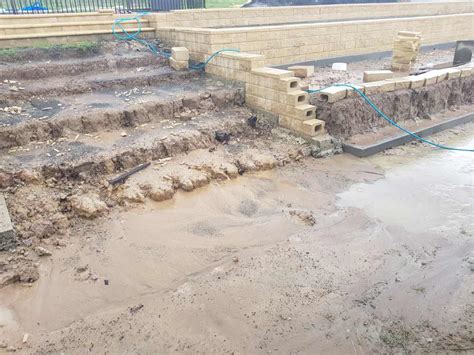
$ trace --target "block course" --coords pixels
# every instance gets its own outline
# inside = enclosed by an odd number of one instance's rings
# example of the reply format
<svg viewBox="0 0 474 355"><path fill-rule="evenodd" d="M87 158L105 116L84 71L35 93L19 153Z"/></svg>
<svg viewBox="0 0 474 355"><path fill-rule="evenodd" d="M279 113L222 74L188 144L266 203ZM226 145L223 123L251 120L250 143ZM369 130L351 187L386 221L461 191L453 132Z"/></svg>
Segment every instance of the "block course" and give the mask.
<svg viewBox="0 0 474 355"><path fill-rule="evenodd" d="M432 70L426 73L414 76L409 76L393 78L366 83L358 85L353 85L363 93L369 95L405 89L415 89L439 83L445 80L458 79L462 77L467 77L473 74L473 70L474 63L470 63L460 67ZM341 87L334 86L323 89L314 95L320 101L331 103L344 99L351 96L359 96L353 90L347 87Z"/></svg>
<svg viewBox="0 0 474 355"><path fill-rule="evenodd" d="M265 26L241 28L225 28L219 29L199 28L157 28L157 36L170 46L177 45L187 47L190 51L192 60L203 61L214 52L223 48L236 48L244 52L265 55L265 65L280 65L310 61L326 58L392 50L394 37L401 28L417 31L422 33L424 44L431 44L451 42L463 38L469 38L472 34L472 24L474 20L474 13L461 14L366 20L355 20L344 22L312 23L302 24L291 24L280 26Z"/></svg>
<svg viewBox="0 0 474 355"><path fill-rule="evenodd" d="M156 27L176 27L199 28L260 25L280 23L293 23L311 21L346 19L416 16L426 16L442 14L453 14L474 12L474 3L467 1L450 3L392 3L328 5L308 6L294 6L259 8L240 8L193 10L180 10L163 13L156 13L145 16L156 23Z"/></svg>
<svg viewBox="0 0 474 355"><path fill-rule="evenodd" d="M258 55L244 53L224 52L215 58L206 68L206 72L232 80L244 81L246 91L246 103L251 107L268 112L278 116L280 125L303 135L312 137L324 134L324 122L316 118L316 107L308 104L309 94L300 89L300 79L296 78L292 71L272 68L263 66L265 57Z"/></svg>

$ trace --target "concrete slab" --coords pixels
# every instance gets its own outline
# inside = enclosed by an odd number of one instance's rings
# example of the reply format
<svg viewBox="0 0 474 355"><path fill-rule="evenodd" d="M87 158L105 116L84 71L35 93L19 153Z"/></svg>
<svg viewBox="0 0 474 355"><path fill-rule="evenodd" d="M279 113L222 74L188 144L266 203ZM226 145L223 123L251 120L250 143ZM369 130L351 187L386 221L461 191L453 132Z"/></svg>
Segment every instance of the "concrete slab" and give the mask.
<svg viewBox="0 0 474 355"><path fill-rule="evenodd" d="M402 145L416 139L410 135L405 133L385 139L374 144L365 146L361 146L353 144L343 144L343 151L359 157L366 157L396 146ZM462 124L474 122L474 112L463 116L455 118L415 131L414 133L421 137L425 137Z"/></svg>
<svg viewBox="0 0 474 355"><path fill-rule="evenodd" d="M16 240L14 231L13 227L3 194L0 193L0 251L5 251L11 249L16 246Z"/></svg>

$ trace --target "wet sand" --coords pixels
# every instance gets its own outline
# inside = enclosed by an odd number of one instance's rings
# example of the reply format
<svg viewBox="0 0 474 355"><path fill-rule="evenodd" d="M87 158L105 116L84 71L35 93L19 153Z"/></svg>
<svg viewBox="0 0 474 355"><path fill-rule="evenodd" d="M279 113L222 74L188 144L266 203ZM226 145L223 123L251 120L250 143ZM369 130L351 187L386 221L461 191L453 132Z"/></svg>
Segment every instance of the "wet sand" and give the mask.
<svg viewBox="0 0 474 355"><path fill-rule="evenodd" d="M71 232L70 243L41 264L39 281L30 287L11 285L0 290L0 339L19 353L269 353L342 354L459 351L472 351L474 312L472 298L474 275L470 261L474 262L473 190L473 167L471 153L436 151L423 145L409 144L366 159L358 159L345 154L326 159L308 159L271 171L246 175L236 180L212 184L191 193L177 193L171 201L151 203L90 222ZM439 141L458 146L474 146L472 124L434 137ZM22 344L24 332L29 334L28 343Z"/></svg>

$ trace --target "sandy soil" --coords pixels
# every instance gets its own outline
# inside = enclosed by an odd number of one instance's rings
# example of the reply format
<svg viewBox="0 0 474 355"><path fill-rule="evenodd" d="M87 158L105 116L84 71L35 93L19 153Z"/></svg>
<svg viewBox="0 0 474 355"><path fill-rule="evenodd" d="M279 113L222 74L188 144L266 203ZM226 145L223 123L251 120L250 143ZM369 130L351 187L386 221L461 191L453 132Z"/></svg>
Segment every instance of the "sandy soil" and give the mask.
<svg viewBox="0 0 474 355"><path fill-rule="evenodd" d="M410 144L367 159L358 159L344 154L328 159L306 159L271 171L249 174L232 181L213 183L191 193L177 192L173 199L162 203L148 202L127 210L118 210L103 218L74 227L66 246L60 246L40 263L40 280L29 287L13 284L0 290L0 351L14 350L18 353L64 353L69 354L100 353L234 353L327 354L471 352L474 348L473 332L474 312L472 302L474 267L472 209L472 159L469 154L433 150L423 144ZM437 136L438 141L457 146L474 146L474 128L473 124Z"/></svg>

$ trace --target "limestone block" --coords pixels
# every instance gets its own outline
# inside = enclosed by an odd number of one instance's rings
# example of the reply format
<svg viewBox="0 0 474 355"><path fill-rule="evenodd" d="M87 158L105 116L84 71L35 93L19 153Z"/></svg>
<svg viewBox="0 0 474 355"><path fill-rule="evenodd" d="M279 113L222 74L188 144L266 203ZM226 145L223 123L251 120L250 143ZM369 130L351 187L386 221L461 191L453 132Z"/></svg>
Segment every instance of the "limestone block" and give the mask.
<svg viewBox="0 0 474 355"><path fill-rule="evenodd" d="M446 70L445 68L446 74L446 80L448 80L461 77L462 73L462 70L454 68L447 68Z"/></svg>
<svg viewBox="0 0 474 355"><path fill-rule="evenodd" d="M298 66L294 66L288 67L288 70L293 72L295 77L304 78L311 76L314 72L314 66L306 66L300 65Z"/></svg>
<svg viewBox="0 0 474 355"><path fill-rule="evenodd" d="M174 70L175 70L179 71L188 69L189 62L187 61L178 61L174 59L171 57L170 59L169 57L170 65Z"/></svg>
<svg viewBox="0 0 474 355"><path fill-rule="evenodd" d="M395 83L395 90L409 89L411 84L411 80L410 77L399 77L401 78L396 78L386 79L387 81L391 81Z"/></svg>
<svg viewBox="0 0 474 355"><path fill-rule="evenodd" d="M272 112L272 101L263 98L248 94L246 94L245 101L246 99L246 104L251 107L257 108L265 111Z"/></svg>
<svg viewBox="0 0 474 355"><path fill-rule="evenodd" d="M318 99L322 101L326 101L330 103L332 103L342 99L346 98L347 94L347 90L348 91L346 87L339 87L334 86L327 88L320 91L316 94Z"/></svg>
<svg viewBox="0 0 474 355"><path fill-rule="evenodd" d="M393 76L393 72L389 70L373 70L369 71L364 71L363 76L363 82L371 82L383 80L392 78Z"/></svg>
<svg viewBox="0 0 474 355"><path fill-rule="evenodd" d="M287 70L283 70L274 68L266 67L261 67L263 68L258 68L251 71L254 74L261 76L272 78L282 79L285 78L293 77L293 72Z"/></svg>
<svg viewBox="0 0 474 355"><path fill-rule="evenodd" d="M364 86L365 94L368 95L380 93L384 92L393 91L395 90L395 83L392 81L376 81L378 82L373 82L364 84Z"/></svg>
<svg viewBox="0 0 474 355"><path fill-rule="evenodd" d="M286 92L290 92L299 90L300 79L293 77L288 77L281 79L263 76L258 74L253 73L253 71L248 74L248 82L252 84L268 88L275 90Z"/></svg>
<svg viewBox="0 0 474 355"><path fill-rule="evenodd" d="M303 104L308 104L309 102L309 95L306 91L296 90L298 91L293 91L286 93L285 93L287 98L286 101L287 105L294 106L300 105Z"/></svg>
<svg viewBox="0 0 474 355"><path fill-rule="evenodd" d="M434 70L427 72L417 76L425 79L425 81L424 85L432 85L436 83L438 78L438 72L437 70Z"/></svg>
<svg viewBox="0 0 474 355"><path fill-rule="evenodd" d="M290 106L294 107L298 105L305 104L309 103L309 96L306 92L299 90L289 92L285 92L264 87L246 83L246 93L259 97L260 97L284 104Z"/></svg>
<svg viewBox="0 0 474 355"><path fill-rule="evenodd" d="M405 64L393 62L392 61L391 68L393 71L397 71L408 72L411 68L411 64Z"/></svg>
<svg viewBox="0 0 474 355"><path fill-rule="evenodd" d="M409 77L411 82L410 84L410 88L413 89L417 88L422 87L425 85L425 78L419 75L417 76L411 76Z"/></svg>
<svg viewBox="0 0 474 355"><path fill-rule="evenodd" d="M321 120L316 119L312 119L303 121L296 120L288 116L280 115L279 118L279 124L286 128L305 135L310 136L314 136L323 135L325 132L324 125L325 127L325 122Z"/></svg>
<svg viewBox="0 0 474 355"><path fill-rule="evenodd" d="M472 67L465 67L461 68L461 77L466 77L472 75L472 74L474 70Z"/></svg>
<svg viewBox="0 0 474 355"><path fill-rule="evenodd" d="M306 104L302 105L299 105L294 108L295 113L294 118L300 121L305 121L311 119L315 119L316 117L316 107L312 105Z"/></svg>
<svg viewBox="0 0 474 355"><path fill-rule="evenodd" d="M189 52L187 48L183 47L172 47L171 50L172 54L172 58L176 61L189 61Z"/></svg>

